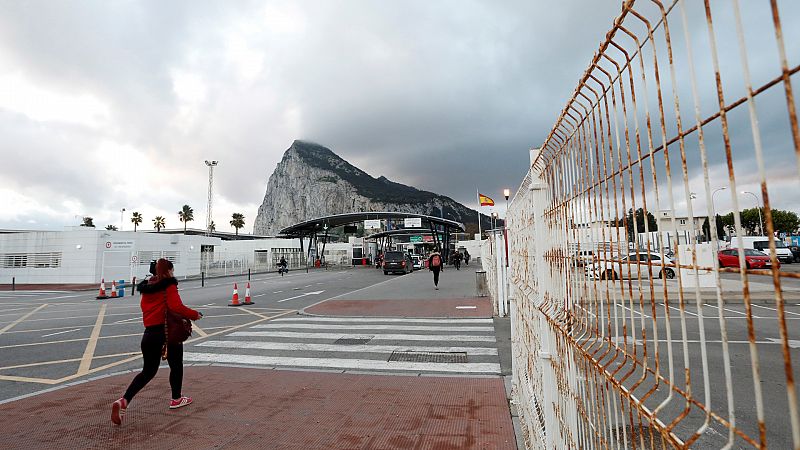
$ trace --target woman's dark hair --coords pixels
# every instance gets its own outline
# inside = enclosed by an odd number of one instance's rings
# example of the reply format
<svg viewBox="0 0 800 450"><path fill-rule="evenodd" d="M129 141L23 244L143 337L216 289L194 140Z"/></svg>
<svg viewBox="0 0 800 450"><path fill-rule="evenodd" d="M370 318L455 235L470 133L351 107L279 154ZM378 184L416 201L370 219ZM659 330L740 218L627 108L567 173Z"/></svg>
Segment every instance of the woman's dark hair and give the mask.
<svg viewBox="0 0 800 450"><path fill-rule="evenodd" d="M168 272L175 267L172 262L166 259L162 258L156 262L156 274L155 274L158 279L165 279L170 277Z"/></svg>

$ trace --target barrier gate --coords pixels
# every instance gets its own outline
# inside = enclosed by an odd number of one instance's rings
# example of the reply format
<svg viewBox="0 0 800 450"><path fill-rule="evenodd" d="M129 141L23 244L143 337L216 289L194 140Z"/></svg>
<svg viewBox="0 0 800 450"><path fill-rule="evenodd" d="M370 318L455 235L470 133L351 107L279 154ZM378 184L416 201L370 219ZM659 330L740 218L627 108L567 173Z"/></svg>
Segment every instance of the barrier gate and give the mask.
<svg viewBox="0 0 800 450"><path fill-rule="evenodd" d="M689 1L627 0L541 148L532 151L532 167L512 200L508 214L509 270L513 345L513 402L518 406L527 447L547 449L698 448L800 448L800 427L795 380L800 342L800 264L793 264L782 237L798 231L800 137L793 86L800 68L800 1Z"/></svg>

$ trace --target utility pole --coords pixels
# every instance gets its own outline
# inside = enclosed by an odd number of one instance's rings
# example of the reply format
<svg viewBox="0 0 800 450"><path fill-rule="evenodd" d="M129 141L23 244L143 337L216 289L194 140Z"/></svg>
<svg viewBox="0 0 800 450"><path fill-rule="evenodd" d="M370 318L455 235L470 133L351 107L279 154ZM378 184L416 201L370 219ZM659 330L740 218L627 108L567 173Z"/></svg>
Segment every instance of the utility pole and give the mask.
<svg viewBox="0 0 800 450"><path fill-rule="evenodd" d="M207 221L206 225L207 235L211 234L212 213L213 199L213 168L219 164L217 160L208 161L210 160L205 160L205 164L209 167L208 193L207 216Z"/></svg>

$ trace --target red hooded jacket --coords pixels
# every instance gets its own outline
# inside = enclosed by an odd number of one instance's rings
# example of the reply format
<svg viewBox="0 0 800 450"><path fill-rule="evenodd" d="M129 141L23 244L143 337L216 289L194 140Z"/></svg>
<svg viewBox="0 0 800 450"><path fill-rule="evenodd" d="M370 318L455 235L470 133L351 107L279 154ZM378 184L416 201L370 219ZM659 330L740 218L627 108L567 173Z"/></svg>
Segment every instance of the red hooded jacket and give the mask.
<svg viewBox="0 0 800 450"><path fill-rule="evenodd" d="M166 278L156 282L148 281L144 281L136 287L142 293L140 305L142 310L144 327L147 327L164 324L167 306L172 311L187 319L193 320L197 320L201 317L198 312L185 306L182 302L178 292L177 286L178 282L175 278Z"/></svg>

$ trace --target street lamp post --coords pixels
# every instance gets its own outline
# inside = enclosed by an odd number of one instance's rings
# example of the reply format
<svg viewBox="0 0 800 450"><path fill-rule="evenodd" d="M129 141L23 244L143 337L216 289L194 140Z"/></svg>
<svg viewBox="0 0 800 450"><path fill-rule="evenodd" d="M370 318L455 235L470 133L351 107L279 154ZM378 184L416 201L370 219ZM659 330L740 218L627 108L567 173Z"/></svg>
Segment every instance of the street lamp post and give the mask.
<svg viewBox="0 0 800 450"><path fill-rule="evenodd" d="M212 213L213 199L213 168L218 165L219 161L215 160L205 160L205 164L209 167L208 191L207 218L206 228L207 232L207 236L211 234Z"/></svg>
<svg viewBox="0 0 800 450"><path fill-rule="evenodd" d="M123 227L124 215L125 210L126 212L126 208L122 208L121 210L121 214L120 225L119 231L122 231Z"/></svg>
<svg viewBox="0 0 800 450"><path fill-rule="evenodd" d="M752 196L753 196L756 201L756 208L758 212L759 218L759 235L763 235L764 234L763 227L763 222L761 212L761 207L760 202L758 198L754 193L747 191L743 191L740 193L744 194L748 194Z"/></svg>
<svg viewBox="0 0 800 450"><path fill-rule="evenodd" d="M715 220L716 218L716 212L714 200L714 196L717 192L728 189L726 187L720 187L722 188L715 189L712 193L711 199L712 205L712 215ZM710 233L714 242L716 245L716 251L719 252L719 240L716 234L716 230L712 230L714 231Z"/></svg>

